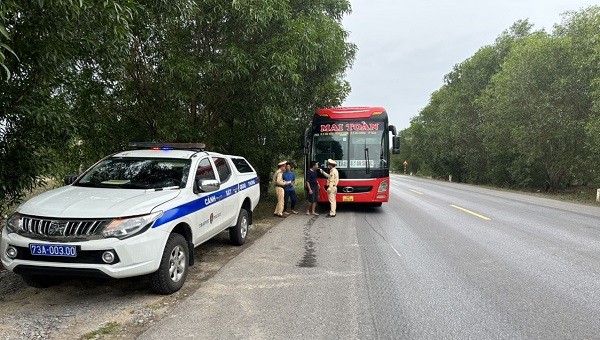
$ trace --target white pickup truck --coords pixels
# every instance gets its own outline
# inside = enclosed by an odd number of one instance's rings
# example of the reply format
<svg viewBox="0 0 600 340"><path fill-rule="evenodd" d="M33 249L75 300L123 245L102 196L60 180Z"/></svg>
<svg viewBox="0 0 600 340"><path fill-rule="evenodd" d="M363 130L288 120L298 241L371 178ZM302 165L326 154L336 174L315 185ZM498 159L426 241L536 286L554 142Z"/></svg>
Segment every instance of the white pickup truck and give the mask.
<svg viewBox="0 0 600 340"><path fill-rule="evenodd" d="M186 280L189 266L194 263L193 249L228 228L231 244L241 245L245 242L249 227L252 223L252 213L260 198L259 181L254 168L242 157L206 152L203 144L195 143L132 143L129 151L120 152L102 159L78 177L74 176L65 178L66 186L46 192L25 202L9 217L3 230L0 246L0 257L4 267L21 275L30 286L45 287L55 284L66 276L85 276L119 278L149 274L149 280L153 291L160 294L170 294L179 290Z"/></svg>

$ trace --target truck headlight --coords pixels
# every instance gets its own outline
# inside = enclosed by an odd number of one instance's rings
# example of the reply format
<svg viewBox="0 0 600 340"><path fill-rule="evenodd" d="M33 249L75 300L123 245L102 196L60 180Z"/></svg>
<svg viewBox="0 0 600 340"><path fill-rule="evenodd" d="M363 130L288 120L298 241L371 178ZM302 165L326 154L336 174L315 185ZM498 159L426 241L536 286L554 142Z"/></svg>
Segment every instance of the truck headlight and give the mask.
<svg viewBox="0 0 600 340"><path fill-rule="evenodd" d="M22 230L22 222L21 215L17 213L12 214L8 217L6 227L9 233L17 233Z"/></svg>
<svg viewBox="0 0 600 340"><path fill-rule="evenodd" d="M150 228L155 221L162 215L162 211L140 216L121 218L117 218L111 221L105 228L102 233L104 238L115 237L121 239L127 238L142 232Z"/></svg>

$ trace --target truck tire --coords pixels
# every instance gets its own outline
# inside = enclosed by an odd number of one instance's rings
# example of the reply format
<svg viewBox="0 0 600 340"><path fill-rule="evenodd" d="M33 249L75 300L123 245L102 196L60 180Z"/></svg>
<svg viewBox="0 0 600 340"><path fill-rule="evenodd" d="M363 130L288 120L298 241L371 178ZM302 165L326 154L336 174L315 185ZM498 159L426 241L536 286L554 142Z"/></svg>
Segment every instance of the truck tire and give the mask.
<svg viewBox="0 0 600 340"><path fill-rule="evenodd" d="M183 285L187 277L189 260L188 259L189 250L187 242L183 236L175 233L170 235L165 246L162 257L161 262L157 271L149 275L149 280L152 291L158 294L166 295L171 294L179 290Z"/></svg>
<svg viewBox="0 0 600 340"><path fill-rule="evenodd" d="M249 223L248 211L243 208L240 211L238 218L237 223L234 227L229 228L229 235L231 244L236 246L240 246L244 244L246 240L248 231Z"/></svg>

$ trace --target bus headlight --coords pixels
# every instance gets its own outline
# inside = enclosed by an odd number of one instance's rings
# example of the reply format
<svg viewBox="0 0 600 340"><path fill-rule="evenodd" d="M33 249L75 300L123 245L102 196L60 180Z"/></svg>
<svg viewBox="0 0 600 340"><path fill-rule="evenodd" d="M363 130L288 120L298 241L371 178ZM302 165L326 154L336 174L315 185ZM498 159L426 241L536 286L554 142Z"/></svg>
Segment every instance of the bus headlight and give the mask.
<svg viewBox="0 0 600 340"><path fill-rule="evenodd" d="M385 180L381 182L378 188L378 193L385 192L387 191L389 187L388 182L389 181Z"/></svg>

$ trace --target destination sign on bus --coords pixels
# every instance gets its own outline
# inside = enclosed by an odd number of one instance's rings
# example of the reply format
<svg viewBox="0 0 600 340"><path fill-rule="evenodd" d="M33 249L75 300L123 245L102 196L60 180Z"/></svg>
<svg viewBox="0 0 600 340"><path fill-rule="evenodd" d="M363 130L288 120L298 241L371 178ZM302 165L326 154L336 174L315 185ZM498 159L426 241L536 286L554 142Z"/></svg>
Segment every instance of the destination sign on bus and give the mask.
<svg viewBox="0 0 600 340"><path fill-rule="evenodd" d="M380 124L378 123L370 123L363 122L359 123L350 123L328 124L320 124L320 132L342 132L363 131L375 131L379 130Z"/></svg>
<svg viewBox="0 0 600 340"><path fill-rule="evenodd" d="M366 160L350 160L350 168L363 168L366 166L367 162ZM369 165L370 167L374 167L374 160L369 160Z"/></svg>

